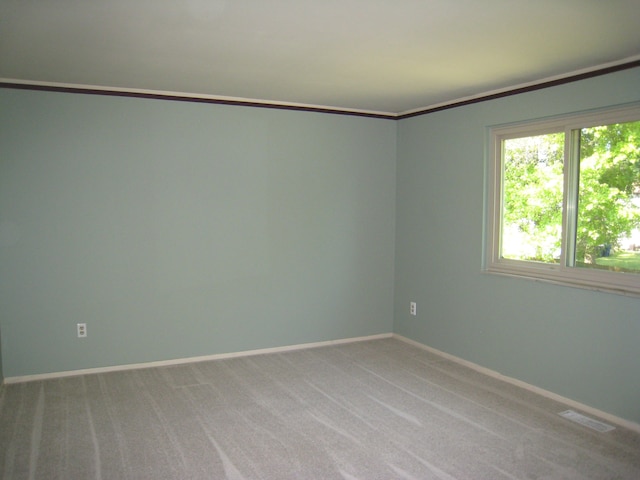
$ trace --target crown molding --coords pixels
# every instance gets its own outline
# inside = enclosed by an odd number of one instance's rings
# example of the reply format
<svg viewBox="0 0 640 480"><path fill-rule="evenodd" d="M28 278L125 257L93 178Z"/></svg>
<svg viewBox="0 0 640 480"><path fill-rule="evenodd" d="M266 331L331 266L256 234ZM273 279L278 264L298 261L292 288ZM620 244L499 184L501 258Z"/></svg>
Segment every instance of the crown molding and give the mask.
<svg viewBox="0 0 640 480"><path fill-rule="evenodd" d="M85 94L148 99L178 101L196 103L239 106L249 107L300 111L365 117L387 119L396 119L396 114L388 112L354 109L280 101L276 101L225 96L153 90L90 85L67 83L37 81L7 78L0 78L0 88L80 94Z"/></svg>
<svg viewBox="0 0 640 480"><path fill-rule="evenodd" d="M640 54L632 57L628 57L622 60L599 65L591 68L579 70L568 73L508 87L484 92L479 94L416 109L410 110L396 114L395 119L403 119L427 114L491 100L534 91L587 79L629 69L640 67Z"/></svg>
<svg viewBox="0 0 640 480"><path fill-rule="evenodd" d="M399 113L298 103L190 93L127 88L27 80L7 78L0 78L0 88L111 96L187 102L299 111L394 120L400 120L473 104L553 87L629 69L640 67L640 54L617 61L530 82L485 92L440 103L405 111Z"/></svg>

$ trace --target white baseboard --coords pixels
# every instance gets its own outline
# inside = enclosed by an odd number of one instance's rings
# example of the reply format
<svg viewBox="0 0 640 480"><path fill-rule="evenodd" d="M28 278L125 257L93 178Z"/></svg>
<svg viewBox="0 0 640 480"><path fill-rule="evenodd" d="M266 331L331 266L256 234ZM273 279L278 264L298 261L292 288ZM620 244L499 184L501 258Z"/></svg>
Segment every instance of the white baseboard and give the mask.
<svg viewBox="0 0 640 480"><path fill-rule="evenodd" d="M74 376L89 374L112 372L157 367L168 366L207 361L265 354L291 351L335 345L388 338L392 337L393 333L384 333L375 335L317 342L278 347L236 352L216 354L159 361L154 361L141 363L84 369L20 376L8 377L4 379L4 384L12 384Z"/></svg>
<svg viewBox="0 0 640 480"><path fill-rule="evenodd" d="M388 338L392 337L469 368L475 371L506 382L553 400L566 404L566 405L633 431L640 433L640 424L619 417L552 392L511 377L506 376L498 372L402 336L397 334L388 333L374 335L317 342L261 349L183 358L168 360L121 365L21 376L8 377L4 378L4 385L90 374L131 370L156 367L168 366L207 361L233 358L299 350Z"/></svg>
<svg viewBox="0 0 640 480"><path fill-rule="evenodd" d="M640 433L640 424L624 419L590 406L581 403L571 399L511 377L506 376L495 371L453 355L447 353L397 334L392 334L394 338L425 350L429 352L469 368L475 371L519 387L579 410L585 413L595 416L624 428Z"/></svg>

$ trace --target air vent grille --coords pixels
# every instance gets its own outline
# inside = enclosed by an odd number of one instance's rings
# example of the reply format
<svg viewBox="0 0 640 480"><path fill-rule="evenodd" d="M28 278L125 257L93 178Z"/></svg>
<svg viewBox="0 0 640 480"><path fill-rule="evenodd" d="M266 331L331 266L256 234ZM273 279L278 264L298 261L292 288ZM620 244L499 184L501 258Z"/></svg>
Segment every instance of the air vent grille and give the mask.
<svg viewBox="0 0 640 480"><path fill-rule="evenodd" d="M576 412L572 410L567 410L558 414L567 419L585 426L597 431L602 432L607 432L615 429L615 427L588 417Z"/></svg>

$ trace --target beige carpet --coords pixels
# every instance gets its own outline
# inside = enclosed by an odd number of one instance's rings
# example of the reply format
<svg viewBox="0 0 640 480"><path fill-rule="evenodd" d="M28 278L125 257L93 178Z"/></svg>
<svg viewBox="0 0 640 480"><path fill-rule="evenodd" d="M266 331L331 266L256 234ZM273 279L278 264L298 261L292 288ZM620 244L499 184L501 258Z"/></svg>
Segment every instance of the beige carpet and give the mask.
<svg viewBox="0 0 640 480"><path fill-rule="evenodd" d="M321 348L160 368L80 376L3 386L0 395L0 474L3 479L357 479L558 479L640 479L640 434L619 427L604 434L558 416L569 407L495 380L393 338Z"/></svg>

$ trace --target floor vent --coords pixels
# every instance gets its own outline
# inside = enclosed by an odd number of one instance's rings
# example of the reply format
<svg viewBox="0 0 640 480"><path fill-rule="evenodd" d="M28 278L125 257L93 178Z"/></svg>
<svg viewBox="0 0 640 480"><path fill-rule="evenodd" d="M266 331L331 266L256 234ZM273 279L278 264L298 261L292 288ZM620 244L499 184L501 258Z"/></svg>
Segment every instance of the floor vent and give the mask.
<svg viewBox="0 0 640 480"><path fill-rule="evenodd" d="M567 410L558 414L567 419L585 426L590 428L599 432L607 432L615 429L615 427L588 417L578 413L572 410Z"/></svg>

